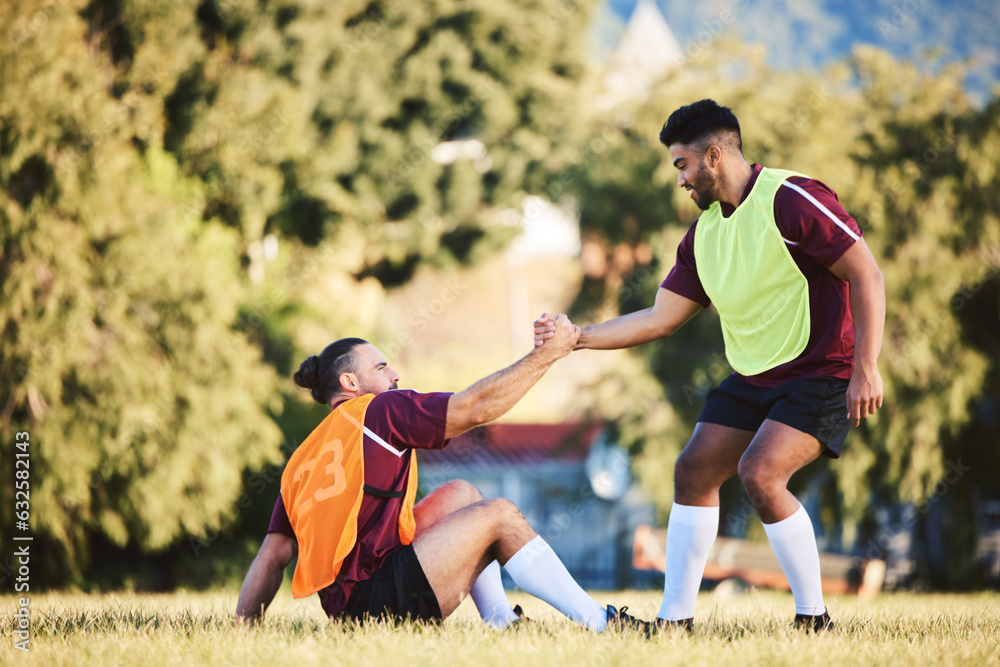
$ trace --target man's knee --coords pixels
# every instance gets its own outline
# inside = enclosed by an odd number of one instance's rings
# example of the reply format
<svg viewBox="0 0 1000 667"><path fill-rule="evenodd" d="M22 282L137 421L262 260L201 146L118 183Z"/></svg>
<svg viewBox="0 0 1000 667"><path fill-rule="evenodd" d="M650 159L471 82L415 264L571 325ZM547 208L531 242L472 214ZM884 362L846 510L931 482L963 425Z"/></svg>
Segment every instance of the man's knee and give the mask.
<svg viewBox="0 0 1000 667"><path fill-rule="evenodd" d="M775 471L766 462L756 458L742 457L738 465L738 475L745 490L753 505L759 507L766 502L767 498L784 487Z"/></svg>
<svg viewBox="0 0 1000 667"><path fill-rule="evenodd" d="M514 503L504 498L498 498L483 502L488 508L494 520L497 525L507 525L515 523L525 523L526 521L521 512Z"/></svg>
<svg viewBox="0 0 1000 667"><path fill-rule="evenodd" d="M697 453L692 452L690 448L685 448L675 462L674 477L675 489L679 491L693 490L703 485L706 480L706 471L702 461Z"/></svg>
<svg viewBox="0 0 1000 667"><path fill-rule="evenodd" d="M464 480L457 479L447 482L439 487L440 492L447 495L450 505L454 508L452 512L483 500L483 496L479 489L472 484Z"/></svg>
<svg viewBox="0 0 1000 667"><path fill-rule="evenodd" d="M687 483L694 475L695 470L697 466L693 456L692 457L685 448L678 457L675 462L674 477L676 483Z"/></svg>

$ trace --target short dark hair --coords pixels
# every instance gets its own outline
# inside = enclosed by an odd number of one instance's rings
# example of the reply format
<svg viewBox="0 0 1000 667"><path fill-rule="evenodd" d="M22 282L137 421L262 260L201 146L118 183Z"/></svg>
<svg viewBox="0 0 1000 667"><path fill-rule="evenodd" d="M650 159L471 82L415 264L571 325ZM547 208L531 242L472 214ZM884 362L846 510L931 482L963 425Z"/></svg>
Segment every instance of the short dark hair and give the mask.
<svg viewBox="0 0 1000 667"><path fill-rule="evenodd" d="M708 149L708 142L722 134L735 134L735 147L742 153L742 143L739 122L730 108L721 106L711 99L704 99L689 105L680 107L671 114L661 130L659 138L662 144L668 147L676 143L691 146L700 152Z"/></svg>
<svg viewBox="0 0 1000 667"><path fill-rule="evenodd" d="M369 343L365 340L358 338L344 338L328 345L320 354L311 356L301 363L299 370L293 376L294 382L299 386L310 390L313 398L320 404L328 404L330 397L340 391L339 377L342 373L355 371L355 356L353 352L357 346Z"/></svg>

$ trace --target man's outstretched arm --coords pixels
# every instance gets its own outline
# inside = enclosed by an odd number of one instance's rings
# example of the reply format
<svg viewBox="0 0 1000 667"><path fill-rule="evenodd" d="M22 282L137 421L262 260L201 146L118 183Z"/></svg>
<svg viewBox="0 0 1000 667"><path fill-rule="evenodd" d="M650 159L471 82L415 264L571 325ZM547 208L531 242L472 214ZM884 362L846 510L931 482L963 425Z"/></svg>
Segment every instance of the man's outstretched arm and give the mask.
<svg viewBox="0 0 1000 667"><path fill-rule="evenodd" d="M258 553L251 566L243 583L237 605L236 615L238 619L253 622L259 621L275 596L282 582L284 570L298 552L296 539L280 533L268 533L265 538Z"/></svg>
<svg viewBox="0 0 1000 667"><path fill-rule="evenodd" d="M514 364L478 381L466 389L451 396L448 403L445 434L446 438L454 437L474 427L488 423L500 417L512 408L557 360L569 354L576 344L580 334L579 328L572 324L564 314L553 320L553 334L543 347L538 347Z"/></svg>
<svg viewBox="0 0 1000 667"><path fill-rule="evenodd" d="M658 292L653 306L600 323L584 327L575 349L617 349L633 347L669 336L701 310L702 306L694 301L661 287ZM553 321L550 315L544 314L534 323L535 345L540 346L551 338L553 330Z"/></svg>

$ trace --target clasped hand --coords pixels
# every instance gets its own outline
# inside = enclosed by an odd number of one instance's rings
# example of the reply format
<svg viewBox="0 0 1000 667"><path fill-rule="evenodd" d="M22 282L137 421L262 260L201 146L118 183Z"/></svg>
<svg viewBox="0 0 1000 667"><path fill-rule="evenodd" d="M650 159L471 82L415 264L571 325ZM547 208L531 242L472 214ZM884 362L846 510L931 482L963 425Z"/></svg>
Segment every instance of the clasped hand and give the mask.
<svg viewBox="0 0 1000 667"><path fill-rule="evenodd" d="M560 358L573 350L582 333L581 329L570 321L566 314L554 316L544 312L534 323L534 346L538 348L544 344L546 349L551 348L559 353Z"/></svg>

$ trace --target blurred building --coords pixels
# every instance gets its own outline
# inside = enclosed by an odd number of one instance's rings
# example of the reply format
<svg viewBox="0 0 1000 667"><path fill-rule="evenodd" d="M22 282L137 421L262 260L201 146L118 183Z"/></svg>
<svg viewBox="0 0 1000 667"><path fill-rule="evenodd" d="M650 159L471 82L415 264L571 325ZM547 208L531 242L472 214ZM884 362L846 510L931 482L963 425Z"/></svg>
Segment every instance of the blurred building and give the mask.
<svg viewBox="0 0 1000 667"><path fill-rule="evenodd" d="M636 526L653 521L655 509L631 478L628 453L606 439L604 428L599 424L524 424L502 423L477 428L453 439L445 450L419 452L421 493L425 493L452 479L464 479L479 488L487 499L505 497L518 506L530 524L555 550L576 580L586 588L619 589L646 582L649 574L633 572L631 565L632 536Z"/></svg>
<svg viewBox="0 0 1000 667"><path fill-rule="evenodd" d="M649 97L652 86L672 70L680 67L684 60L684 52L660 9L653 0L639 0L623 30L608 63L604 81L605 92L595 101L599 109L607 109L629 100L645 100Z"/></svg>

